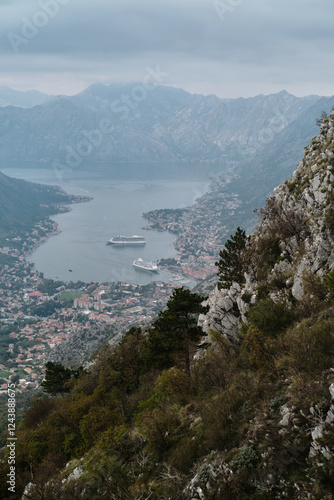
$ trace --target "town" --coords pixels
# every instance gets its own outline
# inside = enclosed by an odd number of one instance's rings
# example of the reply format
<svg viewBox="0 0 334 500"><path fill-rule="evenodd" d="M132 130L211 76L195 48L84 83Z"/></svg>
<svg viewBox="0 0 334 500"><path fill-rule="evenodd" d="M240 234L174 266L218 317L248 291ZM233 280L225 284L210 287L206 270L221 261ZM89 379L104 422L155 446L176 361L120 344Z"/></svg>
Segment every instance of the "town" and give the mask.
<svg viewBox="0 0 334 500"><path fill-rule="evenodd" d="M216 272L215 263L219 257L219 252L223 247L225 238L229 234L230 228L226 226L226 220L243 204L238 195L225 189L236 176L225 174L224 177L217 177L211 183L209 191L198 199L192 206L178 209L171 209L153 210L143 214L150 224L144 229L167 231L177 236L174 246L178 254L176 262L181 273L189 279L204 279ZM166 269L174 270L175 266L170 267L167 263Z"/></svg>
<svg viewBox="0 0 334 500"><path fill-rule="evenodd" d="M14 379L18 390L37 389L44 376L46 362L56 356L57 350L62 349L62 354L67 344L72 345L71 340L77 339L76 358L70 361L80 363L91 356L95 350L120 331L124 331L134 325L146 325L164 308L175 286L171 283L155 282L145 285L139 285L124 283L93 283L52 281L44 278L25 257L34 247L56 232L57 228L54 222L46 220L30 234L7 240L7 246L0 247L0 393L6 393L8 383ZM94 332L94 341L90 345L89 353L82 344L79 337L84 330Z"/></svg>

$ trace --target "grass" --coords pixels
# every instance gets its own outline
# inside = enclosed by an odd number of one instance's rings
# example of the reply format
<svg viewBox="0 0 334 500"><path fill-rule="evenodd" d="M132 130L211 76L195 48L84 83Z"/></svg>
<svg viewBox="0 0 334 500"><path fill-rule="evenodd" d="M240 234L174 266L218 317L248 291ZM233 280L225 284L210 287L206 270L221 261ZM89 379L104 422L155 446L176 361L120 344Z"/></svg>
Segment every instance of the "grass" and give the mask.
<svg viewBox="0 0 334 500"><path fill-rule="evenodd" d="M58 298L60 301L65 300L73 300L76 298L80 298L83 294L83 292L77 291L65 291L58 295Z"/></svg>

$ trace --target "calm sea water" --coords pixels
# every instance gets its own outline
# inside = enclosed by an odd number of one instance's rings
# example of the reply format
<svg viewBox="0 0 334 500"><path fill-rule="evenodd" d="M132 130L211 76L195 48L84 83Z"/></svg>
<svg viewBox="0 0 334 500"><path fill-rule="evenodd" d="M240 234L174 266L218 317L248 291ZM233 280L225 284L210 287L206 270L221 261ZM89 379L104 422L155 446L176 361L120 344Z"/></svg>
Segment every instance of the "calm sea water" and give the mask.
<svg viewBox="0 0 334 500"><path fill-rule="evenodd" d="M175 256L173 248L174 237L166 233L155 231L146 231L142 229L147 223L142 217L142 213L153 209L168 208L180 208L191 204L208 190L210 178L222 170L221 165L191 164L86 164L77 169L59 177L50 165L42 163L11 163L1 167L2 172L13 177L21 178L35 182L60 185L67 193L88 195L94 199L87 203L72 205L71 212L54 216L61 232L50 238L29 256L28 260L34 263L37 270L44 273L45 277L64 280L81 280L87 282L120 281L143 284L158 280L169 281L172 277L165 273L153 274L134 269L131 262L138 258L154 261ZM122 248L106 245L106 240L118 234L129 235L137 234L146 236L147 244L143 247L128 247Z"/></svg>

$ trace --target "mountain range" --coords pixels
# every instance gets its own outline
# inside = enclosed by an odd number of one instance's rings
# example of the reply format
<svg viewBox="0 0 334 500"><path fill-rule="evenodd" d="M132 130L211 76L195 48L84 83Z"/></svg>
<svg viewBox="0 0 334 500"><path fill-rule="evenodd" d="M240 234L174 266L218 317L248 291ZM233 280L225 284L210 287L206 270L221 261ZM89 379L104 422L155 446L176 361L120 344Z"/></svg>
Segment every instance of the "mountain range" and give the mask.
<svg viewBox="0 0 334 500"><path fill-rule="evenodd" d="M191 94L181 89L157 85L150 91L137 84L119 85L94 84L79 94L72 96L48 96L36 93L22 93L21 107L16 107L20 101L17 91L11 95L8 89L0 89L0 102L6 101L11 105L0 108L0 160L58 161L69 166L75 166L83 160L126 162L176 161L193 162L198 161L221 162L226 166L240 167L242 171L271 168L273 163L290 174L301 155L303 148L316 133L315 119L324 111L328 112L334 103L334 97L329 98L317 96L296 97L285 91L273 95L234 99L222 99L212 95L207 96Z"/></svg>
<svg viewBox="0 0 334 500"><path fill-rule="evenodd" d="M35 90L23 91L17 91L5 86L0 86L0 107L13 106L24 108L30 108L36 105L42 104L52 99L54 97L43 93L39 92Z"/></svg>

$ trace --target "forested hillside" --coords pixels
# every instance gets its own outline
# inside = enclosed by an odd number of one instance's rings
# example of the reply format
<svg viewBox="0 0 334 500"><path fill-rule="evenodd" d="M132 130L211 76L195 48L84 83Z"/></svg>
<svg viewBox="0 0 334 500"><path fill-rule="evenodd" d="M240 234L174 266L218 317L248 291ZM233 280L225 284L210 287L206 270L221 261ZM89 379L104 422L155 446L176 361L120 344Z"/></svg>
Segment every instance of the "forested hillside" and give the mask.
<svg viewBox="0 0 334 500"><path fill-rule="evenodd" d="M56 186L49 186L36 184L17 179L12 178L0 173L0 235L16 235L21 232L31 230L35 224L48 215L59 212L59 205L65 203L71 203L81 198L69 195Z"/></svg>

